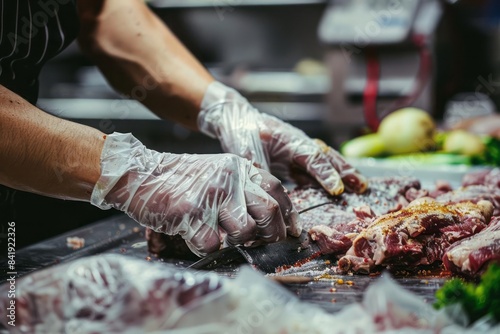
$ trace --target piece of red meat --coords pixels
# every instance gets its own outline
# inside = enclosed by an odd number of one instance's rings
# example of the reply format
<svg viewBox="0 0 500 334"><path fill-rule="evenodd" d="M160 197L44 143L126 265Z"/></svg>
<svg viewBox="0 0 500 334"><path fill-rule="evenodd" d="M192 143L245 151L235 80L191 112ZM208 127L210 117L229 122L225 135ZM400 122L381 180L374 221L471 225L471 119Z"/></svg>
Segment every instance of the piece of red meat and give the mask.
<svg viewBox="0 0 500 334"><path fill-rule="evenodd" d="M500 168L496 168L491 170L484 170L467 174L463 177L462 184L465 187L473 185L479 185L490 186L496 188L500 188Z"/></svg>
<svg viewBox="0 0 500 334"><path fill-rule="evenodd" d="M289 195L295 208L299 211L321 203L332 202L332 204L319 207L301 214L300 218L305 230L310 230L313 226L322 225L334 226L339 223L347 223L357 218L353 210L358 207L367 206L373 211L376 216L401 209L409 203L405 196L409 189L420 190L420 183L416 178L400 177L377 177L368 179L368 188L363 194L345 193L338 196L332 196L322 189L316 188L299 188L291 191Z"/></svg>
<svg viewBox="0 0 500 334"><path fill-rule="evenodd" d="M448 203L471 202L476 203L482 200L488 201L492 203L494 208L493 215L494 216L500 215L500 188L495 188L490 186L480 185L471 185L453 191L442 194L436 197L436 201L443 203Z"/></svg>
<svg viewBox="0 0 500 334"><path fill-rule="evenodd" d="M480 201L476 204L471 202L463 202L455 204L449 203L439 203L429 198L424 198L411 203L407 208L378 217L372 224L358 234L351 247L346 254L351 257L339 259L339 268L344 271L354 269L348 264L354 262L352 256L366 258L373 261L374 266L383 266L413 268L419 265L429 265L441 259L448 246L457 241L477 233L486 227L490 220L493 209L492 203L485 201Z"/></svg>
<svg viewBox="0 0 500 334"><path fill-rule="evenodd" d="M483 230L479 233L464 239L454 244L447 250L442 259L445 266L450 271L460 274L470 276L480 276L487 267L489 263L495 262L500 263L500 217L497 216L492 218L490 223L487 228Z"/></svg>
<svg viewBox="0 0 500 334"><path fill-rule="evenodd" d="M310 238L317 243L322 254L343 254L350 248L355 237L374 220L376 216L369 206L363 206L358 208L352 208L356 218L346 223L342 222L336 223L335 224L331 223L327 225L317 225L312 227L309 231Z"/></svg>

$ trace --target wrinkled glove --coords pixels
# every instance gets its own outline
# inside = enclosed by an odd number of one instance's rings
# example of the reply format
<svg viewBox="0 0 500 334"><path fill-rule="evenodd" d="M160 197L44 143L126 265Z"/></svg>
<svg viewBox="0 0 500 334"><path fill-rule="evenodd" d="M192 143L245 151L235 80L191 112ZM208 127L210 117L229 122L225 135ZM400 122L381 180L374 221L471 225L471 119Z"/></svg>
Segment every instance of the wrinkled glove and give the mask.
<svg viewBox="0 0 500 334"><path fill-rule="evenodd" d="M297 221L298 215L279 180L275 178L265 171L254 167L249 161L230 154L206 155L196 155L160 153L146 148L143 144L130 134L115 133L107 136L101 156L101 175L94 188L90 203L103 209L114 208L125 212L139 223L156 231L171 235L181 235L193 253L202 256L219 249L223 235L227 233L225 240L228 244L243 244L255 241L264 242L274 242L286 237L287 230L291 235L298 236L301 231Z"/></svg>
<svg viewBox="0 0 500 334"><path fill-rule="evenodd" d="M270 171L275 175L287 179L293 179L292 168L296 167L306 172L313 177L332 195L340 194L346 189L352 192L364 192L367 187L367 180L336 151L321 141L309 138L304 132L272 116L261 113L250 105L248 101L234 90L218 82L210 84L203 99L198 119L198 126L201 132L213 138L218 138L225 152L233 153L237 155L251 160L255 166Z"/></svg>

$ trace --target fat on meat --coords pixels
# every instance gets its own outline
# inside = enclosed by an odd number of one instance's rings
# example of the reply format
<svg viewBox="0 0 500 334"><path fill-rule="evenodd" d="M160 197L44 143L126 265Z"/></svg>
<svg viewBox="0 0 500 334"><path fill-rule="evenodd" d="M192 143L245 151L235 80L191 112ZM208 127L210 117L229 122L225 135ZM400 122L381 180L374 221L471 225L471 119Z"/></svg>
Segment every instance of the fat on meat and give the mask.
<svg viewBox="0 0 500 334"><path fill-rule="evenodd" d="M492 218L490 223L487 228L483 230L479 233L459 241L451 246L446 252L443 257L443 263L447 269L455 273L467 276L480 276L488 266L492 262L500 263L500 217L497 216Z"/></svg>

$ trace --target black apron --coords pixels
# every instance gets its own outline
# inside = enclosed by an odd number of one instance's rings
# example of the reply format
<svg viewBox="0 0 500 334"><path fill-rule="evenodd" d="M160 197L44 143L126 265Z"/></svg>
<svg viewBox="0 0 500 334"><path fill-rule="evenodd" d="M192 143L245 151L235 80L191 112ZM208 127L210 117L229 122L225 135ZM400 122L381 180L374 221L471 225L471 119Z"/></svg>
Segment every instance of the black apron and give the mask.
<svg viewBox="0 0 500 334"><path fill-rule="evenodd" d="M63 50L77 37L79 26L79 20L76 8L75 0L0 0L0 84L16 93L34 105L38 96L38 76L44 64ZM16 224L16 248L21 247L54 235L101 217L97 212L102 212L87 203L58 200L14 190L0 185L0 248L4 248L7 244L7 223L13 220Z"/></svg>
<svg viewBox="0 0 500 334"><path fill-rule="evenodd" d="M45 63L66 48L76 37L78 33L79 23L74 0L0 0L0 83L33 104L36 103L38 95L38 77L41 69Z"/></svg>

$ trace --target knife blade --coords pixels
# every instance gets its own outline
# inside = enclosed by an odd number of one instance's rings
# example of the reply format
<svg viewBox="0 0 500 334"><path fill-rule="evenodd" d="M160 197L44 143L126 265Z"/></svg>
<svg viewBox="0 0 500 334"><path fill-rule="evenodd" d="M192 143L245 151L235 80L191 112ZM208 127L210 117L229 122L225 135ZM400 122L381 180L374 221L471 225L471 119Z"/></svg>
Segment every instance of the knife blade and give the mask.
<svg viewBox="0 0 500 334"><path fill-rule="evenodd" d="M322 256L319 248L315 243L311 243L307 231L303 231L299 237L293 237L289 236L284 240L274 243L261 245L256 247L234 246L230 246L210 254L189 266L188 268L199 270L212 270L223 265L227 265L232 263L237 264L247 263L266 273L274 273L277 268L297 265L308 260ZM301 214L319 207L334 203L330 201L311 206L300 211L297 213Z"/></svg>

